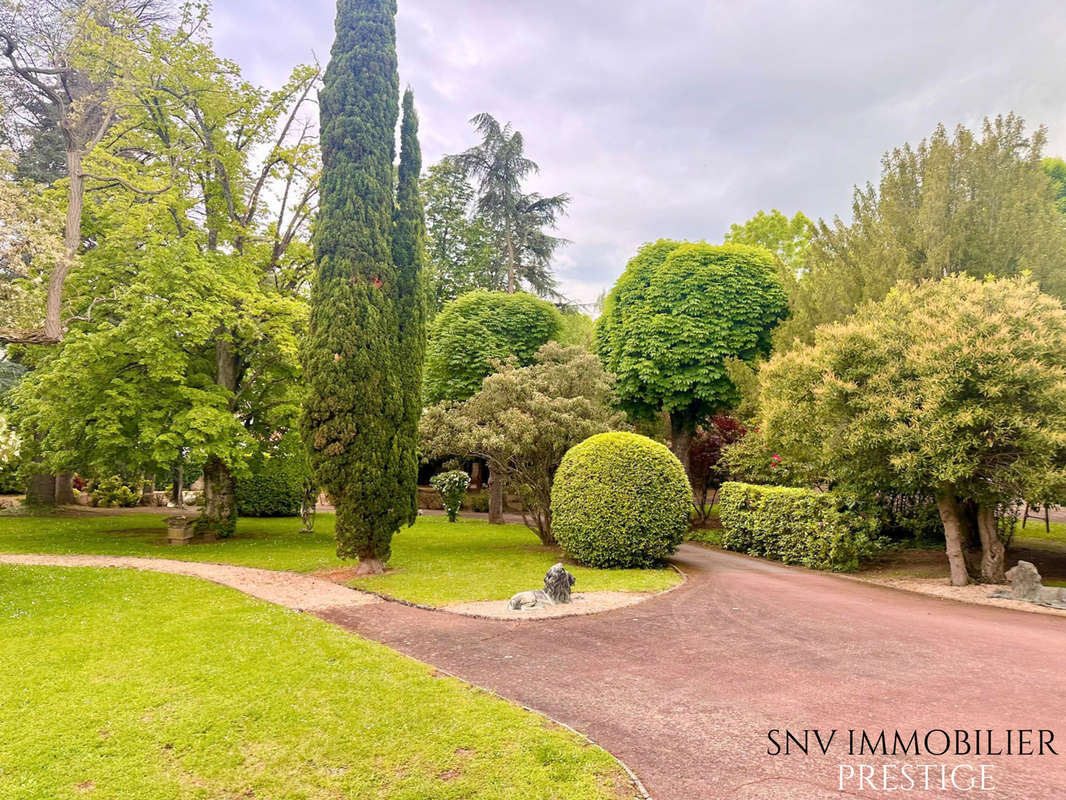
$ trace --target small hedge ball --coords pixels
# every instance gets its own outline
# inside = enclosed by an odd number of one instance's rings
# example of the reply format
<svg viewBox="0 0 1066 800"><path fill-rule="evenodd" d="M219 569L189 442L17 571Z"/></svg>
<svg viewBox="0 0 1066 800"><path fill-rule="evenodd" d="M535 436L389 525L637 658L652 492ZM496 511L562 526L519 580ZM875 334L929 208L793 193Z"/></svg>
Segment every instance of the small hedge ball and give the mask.
<svg viewBox="0 0 1066 800"><path fill-rule="evenodd" d="M646 437L631 433L615 432L592 436L567 452L556 475L552 492L553 532L565 552L577 561L592 567L602 568L658 566L678 548L689 525L692 502L691 488L682 464L667 447Z"/></svg>

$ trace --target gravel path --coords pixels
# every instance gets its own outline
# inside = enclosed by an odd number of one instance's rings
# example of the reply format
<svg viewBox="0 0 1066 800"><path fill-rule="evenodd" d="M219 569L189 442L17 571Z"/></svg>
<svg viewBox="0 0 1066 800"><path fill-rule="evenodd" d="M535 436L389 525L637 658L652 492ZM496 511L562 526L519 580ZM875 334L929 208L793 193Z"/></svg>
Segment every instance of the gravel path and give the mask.
<svg viewBox="0 0 1066 800"><path fill-rule="evenodd" d="M344 610L386 602L375 595L357 591L316 577L296 573L200 562L188 562L164 559L83 555L0 555L0 564L73 567L113 567L128 568L196 577L227 586L268 602L298 610L318 613L330 610Z"/></svg>

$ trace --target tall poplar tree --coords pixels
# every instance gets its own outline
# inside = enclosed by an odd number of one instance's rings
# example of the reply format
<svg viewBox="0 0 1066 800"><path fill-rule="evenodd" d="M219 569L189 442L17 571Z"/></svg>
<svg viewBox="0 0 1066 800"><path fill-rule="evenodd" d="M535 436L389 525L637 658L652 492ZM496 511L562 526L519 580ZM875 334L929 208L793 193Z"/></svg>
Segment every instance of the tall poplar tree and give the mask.
<svg viewBox="0 0 1066 800"><path fill-rule="evenodd" d="M306 360L309 389L302 425L315 473L337 508L338 555L343 558L359 557L359 574L380 573L389 557L391 536L412 518L412 499L399 489L407 484L410 465L407 425L409 381L400 335L401 279L393 258L395 133L399 102L398 72L395 48L395 0L338 0L335 39L320 95L320 131L323 165L318 223L315 235L316 275L312 290L310 328Z"/></svg>
<svg viewBox="0 0 1066 800"><path fill-rule="evenodd" d="M404 404L404 410L399 442L401 463L397 498L408 503L408 523L413 524L417 516L418 427L422 409L421 391L426 342L425 320L427 299L424 280L425 240L425 218L419 189L421 173L421 153L418 137L418 121L411 89L407 89L403 96L401 132L401 151L398 172L397 199L394 215L393 252L399 292L398 307L399 335L398 357Z"/></svg>

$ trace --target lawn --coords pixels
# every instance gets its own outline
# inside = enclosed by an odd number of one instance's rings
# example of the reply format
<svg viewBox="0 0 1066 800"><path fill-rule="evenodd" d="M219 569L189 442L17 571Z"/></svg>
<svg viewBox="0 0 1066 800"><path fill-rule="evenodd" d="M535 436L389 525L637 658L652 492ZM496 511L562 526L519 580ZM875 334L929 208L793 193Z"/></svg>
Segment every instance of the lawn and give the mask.
<svg viewBox="0 0 1066 800"><path fill-rule="evenodd" d="M609 755L535 715L453 679L435 677L428 667L315 619L197 579L121 570L0 566L0 797L51 800L88 797L104 799L255 798L318 800L349 798L439 799L616 798L630 796L623 772Z"/></svg>
<svg viewBox="0 0 1066 800"><path fill-rule="evenodd" d="M111 516L0 516L0 552L62 554L76 553L159 557L306 572L345 566L335 555L332 514L318 514L315 534L300 534L298 519L240 519L235 537L225 541L177 547L166 545L163 519L160 515L130 514ZM438 606L471 601L505 599L519 590L539 587L548 568L562 557L556 549L544 547L530 530L520 525L491 526L482 520L461 519L454 524L439 516L421 516L415 526L395 535L389 574L356 580L351 585L417 603ZM568 564L577 579L575 591L617 590L628 591L658 591L676 584L681 579L674 570L596 570Z"/></svg>

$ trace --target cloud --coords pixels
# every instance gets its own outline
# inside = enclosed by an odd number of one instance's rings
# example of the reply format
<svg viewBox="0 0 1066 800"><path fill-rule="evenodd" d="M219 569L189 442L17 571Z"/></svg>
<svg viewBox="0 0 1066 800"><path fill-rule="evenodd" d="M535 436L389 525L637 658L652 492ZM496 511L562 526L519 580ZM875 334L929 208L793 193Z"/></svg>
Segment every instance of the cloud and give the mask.
<svg viewBox="0 0 1066 800"><path fill-rule="evenodd" d="M871 4L841 0L734 2L703 0L399 0L398 45L402 80L414 87L422 121L422 142L427 163L475 143L468 119L483 110L511 123L525 135L528 153L543 167L533 187L545 193L569 192L574 201L559 233L573 242L557 265L565 291L579 301L591 301L616 278L640 243L664 237L718 241L731 224L769 207L827 217L848 212L852 185L876 178L883 151L930 134L937 123L977 125L983 117L1015 109L1031 123L1050 126L1050 152L1066 153L1066 74L1059 64L1066 45L1066 6L1051 0L1014 4L979 0L917 1ZM328 1L216 0L214 36L221 52L242 64L251 80L278 85L293 65L316 56L325 62L332 42L334 5Z"/></svg>

